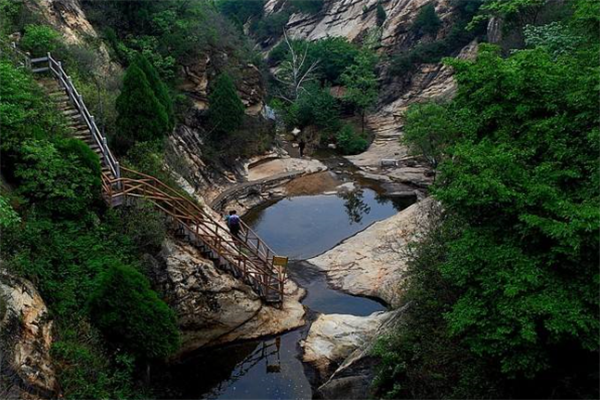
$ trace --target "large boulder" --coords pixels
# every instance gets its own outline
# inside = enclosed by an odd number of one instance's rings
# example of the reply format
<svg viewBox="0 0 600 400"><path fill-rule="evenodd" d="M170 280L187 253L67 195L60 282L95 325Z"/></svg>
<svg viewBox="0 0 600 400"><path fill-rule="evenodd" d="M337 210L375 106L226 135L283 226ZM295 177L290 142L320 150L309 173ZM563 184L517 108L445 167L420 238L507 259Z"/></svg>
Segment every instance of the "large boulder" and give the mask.
<svg viewBox="0 0 600 400"><path fill-rule="evenodd" d="M341 364L329 378L326 382L319 386L314 395L315 398L332 399L361 399L374 398L373 387L372 383L375 378L377 364L379 363L379 359L373 354L373 349L380 337L384 336L399 326L405 307L394 311L383 314L379 320L380 324L373 333L366 337L362 346L358 347L348 354Z"/></svg>
<svg viewBox="0 0 600 400"><path fill-rule="evenodd" d="M29 399L55 397L59 390L50 354L50 350L52 342L52 324L45 303L31 282L13 276L0 270L0 399Z"/></svg>
<svg viewBox="0 0 600 400"><path fill-rule="evenodd" d="M419 238L434 201L431 197L416 203L397 214L385 220L375 223L368 228L354 236L347 239L337 246L321 255L308 261L326 273L327 277L334 288L356 295L378 298L393 306L399 305L401 297L401 285L406 267L407 257L406 250L408 245Z"/></svg>
<svg viewBox="0 0 600 400"><path fill-rule="evenodd" d="M228 273L217 269L211 261L202 257L201 253L194 247L186 243L168 240L164 245L159 260L152 268L155 283L165 299L176 312L183 339L181 354L205 346L209 346L281 333L304 325L305 310L300 301L305 292L291 281L287 282L285 300L281 309L265 305L256 293L248 286Z"/></svg>
<svg viewBox="0 0 600 400"><path fill-rule="evenodd" d="M333 373L347 357L357 349L361 348L374 338L379 329L394 313L390 312L376 312L369 316L357 316L341 314L321 314L312 324L306 339L300 343L303 350L303 361L310 364L316 371L317 381L321 383Z"/></svg>

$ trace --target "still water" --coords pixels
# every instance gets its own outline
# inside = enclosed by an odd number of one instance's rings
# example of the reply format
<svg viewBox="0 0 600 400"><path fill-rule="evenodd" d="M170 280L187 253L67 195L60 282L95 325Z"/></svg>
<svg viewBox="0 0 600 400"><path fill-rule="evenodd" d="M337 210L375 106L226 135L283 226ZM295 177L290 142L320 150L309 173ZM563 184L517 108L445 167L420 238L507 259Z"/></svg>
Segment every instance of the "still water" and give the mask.
<svg viewBox="0 0 600 400"><path fill-rule="evenodd" d="M393 199L380 196L376 191L366 188L332 194L290 197L258 208L243 218L276 253L298 260L311 258L330 249L343 240L366 228L374 222L388 218L413 203L414 199Z"/></svg>
<svg viewBox="0 0 600 400"><path fill-rule="evenodd" d="M372 223L386 218L411 204L412 201L395 201L378 195L375 191L367 188L342 193L292 197L258 208L243 218L278 254L286 255L295 260L288 267L289 276L308 292L303 303L312 313L338 313L365 316L377 311L385 310L385 306L373 300L349 295L329 288L324 274L303 260L313 257L331 248L344 239L364 229ZM308 326L281 335L198 351L156 374L154 383L158 397L177 399L311 399L312 390L303 365L300 360L301 355L299 343L308 334Z"/></svg>

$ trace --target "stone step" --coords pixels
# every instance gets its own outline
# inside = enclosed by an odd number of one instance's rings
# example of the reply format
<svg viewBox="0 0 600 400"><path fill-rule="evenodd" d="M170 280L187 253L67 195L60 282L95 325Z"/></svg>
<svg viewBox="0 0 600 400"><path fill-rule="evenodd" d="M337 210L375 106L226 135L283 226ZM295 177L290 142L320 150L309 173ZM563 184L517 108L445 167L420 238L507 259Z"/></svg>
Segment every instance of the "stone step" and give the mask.
<svg viewBox="0 0 600 400"><path fill-rule="evenodd" d="M72 107L70 108L69 108L62 110L62 113L66 116L72 116L76 115L80 116L80 112L76 108Z"/></svg>

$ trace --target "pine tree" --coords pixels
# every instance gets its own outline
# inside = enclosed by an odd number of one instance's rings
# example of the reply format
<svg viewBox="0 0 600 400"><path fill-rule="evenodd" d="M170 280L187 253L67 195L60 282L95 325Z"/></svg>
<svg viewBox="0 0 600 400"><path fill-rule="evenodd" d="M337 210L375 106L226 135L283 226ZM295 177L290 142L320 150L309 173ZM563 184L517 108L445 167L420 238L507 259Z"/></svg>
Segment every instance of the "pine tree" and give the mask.
<svg viewBox="0 0 600 400"><path fill-rule="evenodd" d="M412 26L412 31L423 34L428 34L432 36L435 36L441 26L441 21L439 17L436 12L435 6L431 3L421 8Z"/></svg>
<svg viewBox="0 0 600 400"><path fill-rule="evenodd" d="M376 16L377 26L381 27L387 18L387 15L383 6L380 1L379 3L378 1L376 12Z"/></svg>
<svg viewBox="0 0 600 400"><path fill-rule="evenodd" d="M163 138L167 132L169 124L167 114L163 106L156 97L143 71L134 63L127 70L124 78L122 91L116 102L118 114L117 121L117 133L115 139L116 149L119 154L125 154L136 142L153 141Z"/></svg>
<svg viewBox="0 0 600 400"><path fill-rule="evenodd" d="M229 75L222 73L217 78L212 91L209 97L209 121L214 131L223 134L227 134L238 129L242 125L245 109L243 104L236 90L234 83Z"/></svg>
<svg viewBox="0 0 600 400"><path fill-rule="evenodd" d="M378 96L378 88L377 79L374 70L377 61L375 56L368 49L363 49L356 58L354 64L348 67L342 76L342 80L346 88L345 100L353 105L360 114L361 118L362 131L364 134L365 128L365 116L367 109L375 104Z"/></svg>
<svg viewBox="0 0 600 400"><path fill-rule="evenodd" d="M175 124L174 117L173 102L166 84L161 79L155 67L149 62L147 58L142 55L138 55L134 61L134 62L144 73L148 81L148 82L156 97L163 106L167 115L169 122L169 132L173 129Z"/></svg>

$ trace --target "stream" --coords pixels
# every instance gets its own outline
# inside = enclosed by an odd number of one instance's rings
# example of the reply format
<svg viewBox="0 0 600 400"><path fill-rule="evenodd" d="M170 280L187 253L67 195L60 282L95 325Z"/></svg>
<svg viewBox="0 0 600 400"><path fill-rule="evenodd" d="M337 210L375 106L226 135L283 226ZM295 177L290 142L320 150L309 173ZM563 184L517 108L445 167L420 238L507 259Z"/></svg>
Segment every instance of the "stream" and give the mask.
<svg viewBox="0 0 600 400"><path fill-rule="evenodd" d="M388 198L374 187L354 181L347 190L296 196L265 204L252 210L242 218L273 248L276 253L289 256L291 260L288 269L288 276L308 292L301 303L306 307L308 320L314 319L316 313L337 313L364 316L386 309L385 305L371 299L349 295L329 287L324 273L305 261L330 249L345 239L363 230L373 223L389 217L410 205L414 200ZM210 349L201 349L188 355L169 367L153 383L159 398L181 399L312 399L312 390L309 380L310 370L301 361L300 341L306 337L310 323L303 327L277 336L239 342Z"/></svg>

